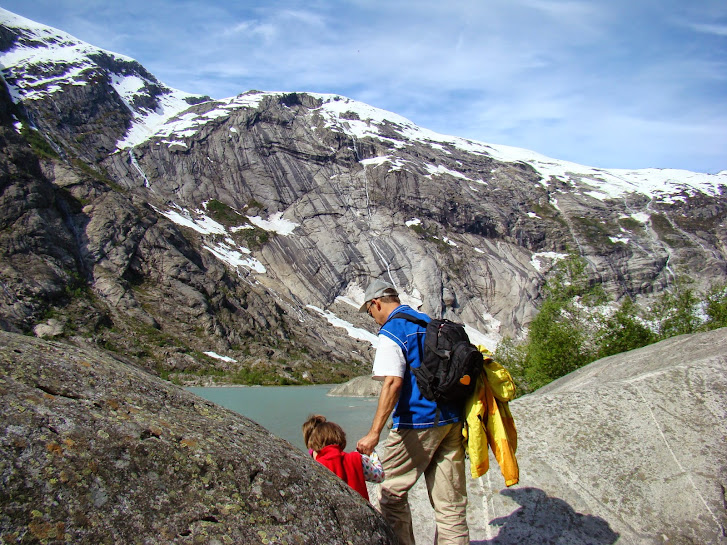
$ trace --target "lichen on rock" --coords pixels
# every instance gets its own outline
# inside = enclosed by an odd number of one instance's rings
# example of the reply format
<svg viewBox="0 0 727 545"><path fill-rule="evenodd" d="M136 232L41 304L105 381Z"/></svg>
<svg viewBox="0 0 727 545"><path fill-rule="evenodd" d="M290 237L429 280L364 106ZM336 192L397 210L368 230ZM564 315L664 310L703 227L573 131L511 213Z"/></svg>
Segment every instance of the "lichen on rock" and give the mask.
<svg viewBox="0 0 727 545"><path fill-rule="evenodd" d="M334 475L288 443L276 437L255 422L209 402L104 353L0 331L0 436L0 477L4 485L0 501L0 534L9 543L177 543L382 544L395 543L391 531L377 512Z"/></svg>

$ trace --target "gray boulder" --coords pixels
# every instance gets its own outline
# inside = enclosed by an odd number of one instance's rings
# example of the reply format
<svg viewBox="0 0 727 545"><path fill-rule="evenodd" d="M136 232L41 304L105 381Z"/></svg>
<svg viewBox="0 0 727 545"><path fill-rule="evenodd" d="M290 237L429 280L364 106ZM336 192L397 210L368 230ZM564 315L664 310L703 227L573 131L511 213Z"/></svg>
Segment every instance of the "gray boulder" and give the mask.
<svg viewBox="0 0 727 545"><path fill-rule="evenodd" d="M380 394L382 386L382 382L373 379L369 376L356 377L345 383L335 386L326 394L330 396L355 397L374 397Z"/></svg>
<svg viewBox="0 0 727 545"><path fill-rule="evenodd" d="M132 365L103 353L0 331L0 481L0 534L5 542L30 543L169 543L382 544L395 543L390 531L378 513L345 483L305 454L253 422L161 380Z"/></svg>
<svg viewBox="0 0 727 545"><path fill-rule="evenodd" d="M521 426L519 443L524 472L521 482L566 502L576 510L602 517L621 538L619 543L725 543L727 526L724 506L727 470L727 328L710 332L676 337L654 345L597 361L513 404L513 411Z"/></svg>
<svg viewBox="0 0 727 545"><path fill-rule="evenodd" d="M61 322L55 319L51 318L47 322L39 324L34 327L34 332L37 337L44 338L50 338L59 336L63 334L64 330L64 323Z"/></svg>

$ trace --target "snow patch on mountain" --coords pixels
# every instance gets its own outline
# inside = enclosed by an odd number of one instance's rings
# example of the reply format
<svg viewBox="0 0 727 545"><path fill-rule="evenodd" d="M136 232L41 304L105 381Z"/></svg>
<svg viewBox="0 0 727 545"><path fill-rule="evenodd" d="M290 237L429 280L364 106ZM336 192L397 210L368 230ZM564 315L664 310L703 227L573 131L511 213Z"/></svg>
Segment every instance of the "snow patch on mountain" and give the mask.
<svg viewBox="0 0 727 545"><path fill-rule="evenodd" d="M168 93L158 97L158 105L153 111L145 110L138 112L124 138L117 142L117 147L122 150L136 146L159 134L164 134L163 129L171 118L173 118L191 106L186 100L192 95L170 88ZM167 145L177 144L187 148L187 143L181 141L166 141ZM188 135L192 135L197 131L191 131ZM130 104L129 109L133 111Z"/></svg>
<svg viewBox="0 0 727 545"><path fill-rule="evenodd" d="M540 175L542 184L547 187L551 178L576 183L587 184L592 190L592 195L602 200L619 198L628 193L638 193L658 197L664 200L671 196L685 192L689 194L700 191L710 195L718 195L727 189L727 170L716 174L707 174L674 169L641 169L635 170L594 168L570 162L553 159L533 151L515 147L482 143L437 133L417 126L401 116L348 99L326 95L314 95L326 102L322 108L328 113L331 125L341 127L359 138L370 136L390 140L390 130L384 138L375 129L376 125L392 127L406 140L440 146L447 144L465 151L488 155L502 162L530 164ZM468 179L463 174L437 165L436 173L447 173L453 176ZM348 119L344 121L332 119L334 113L340 115L345 112L347 118L355 114L360 118L354 122Z"/></svg>
<svg viewBox="0 0 727 545"><path fill-rule="evenodd" d="M213 219L205 215L203 210L190 211L178 206L165 211L160 210L152 206L156 212L178 225L192 229L201 235L212 236L224 236L224 241L215 240L207 241L203 247L232 268L242 267L257 273L263 274L267 272L266 267L258 260L251 255L251 250L236 243L228 232L227 228ZM231 233L235 233L243 229L251 229L255 227L284 236L289 236L300 225L284 218L280 211L272 215L267 219L257 216L245 216L252 225L246 224L230 228ZM205 209L207 203L203 203Z"/></svg>
<svg viewBox="0 0 727 545"><path fill-rule="evenodd" d="M128 107L133 116L132 127L118 143L118 149L133 147L155 137L168 146L188 147L184 139L193 137L211 121L217 122L236 110L257 108L266 97L282 97L284 93L249 92L233 97L209 102L205 113L184 112L190 108L189 100L202 98L166 87L140 73L129 73L128 67L136 66L143 70L134 59L94 47L60 30L36 23L0 8L0 22L13 29L21 36L9 51L0 52L0 62L14 101L31 100L46 97L68 85L87 85L86 74L102 70L92 57L101 54L123 63L125 67L123 74L106 70L111 85ZM551 180L559 180L579 189L583 194L602 200L620 198L629 193L638 193L667 202L674 202L699 192L716 196L727 190L727 170L714 175L671 169L648 169L632 170L595 168L550 158L535 152L515 147L489 144L441 134L418 126L400 115L334 94L310 94L322 104L314 111L322 117L326 126L350 136L354 139L373 138L387 142L397 150L415 144L424 144L441 151L459 150L485 155L502 162L530 165L539 176L541 185L550 188ZM442 165L419 165L431 175L447 175L476 182L464 174ZM135 97L149 94L148 83L163 91L154 97L157 105L152 109L135 105ZM392 170L402 170L404 163L395 157L363 159L363 165L379 166L389 161ZM52 72L53 76L36 76L38 66L44 66L43 73Z"/></svg>
<svg viewBox="0 0 727 545"><path fill-rule="evenodd" d="M257 259L248 255L251 253L249 249L239 246L234 245L233 241L229 240L225 242L219 242L212 244L205 244L204 248L210 252L221 261L233 268L242 267L261 274L267 273L266 267Z"/></svg>
<svg viewBox="0 0 727 545"><path fill-rule="evenodd" d="M215 235L225 237L223 241L215 240L209 240L202 246L218 259L234 269L240 267L261 274L267 273L267 269L261 262L251 255L251 250L238 244L230 237L226 228L222 225L198 210L193 214L188 210L178 207L166 211L162 211L152 206L156 212L178 225L192 229L201 234L214 238ZM270 222L270 230L277 226L274 222ZM232 228L233 233L246 226ZM286 224L283 229L290 229Z"/></svg>
<svg viewBox="0 0 727 545"><path fill-rule="evenodd" d="M541 273L553 266L557 262L568 257L567 254L555 252L541 252L532 254L531 259L531 266L537 271Z"/></svg>
<svg viewBox="0 0 727 545"><path fill-rule="evenodd" d="M207 216L201 215L194 217L186 210L180 207L163 212L152 206L156 212L164 216L175 224L192 229L201 234L206 235L211 235L215 234L224 235L228 234L225 227Z"/></svg>
<svg viewBox="0 0 727 545"><path fill-rule="evenodd" d="M287 236L293 233L298 224L282 217L284 213L278 212L271 216L266 220L258 216L248 216L248 220L256 226L267 231L270 231L280 235Z"/></svg>
<svg viewBox="0 0 727 545"><path fill-rule="evenodd" d="M82 77L83 73L96 65L88 58L89 54L102 51L60 30L45 26L0 8L0 23L19 32L19 38L11 49L0 53L0 64L3 68L3 75L8 82L8 86L14 101L39 99L48 96L61 89L63 85L83 85L87 83ZM44 66L43 73L53 73L53 76L41 76L32 68L38 65ZM131 59L118 55L116 56L131 61Z"/></svg>
<svg viewBox="0 0 727 545"><path fill-rule="evenodd" d="M636 214L631 214L631 216L627 216L639 222L640 223L647 223L650 219L650 215L649 215L645 213L634 213Z"/></svg>
<svg viewBox="0 0 727 545"><path fill-rule="evenodd" d="M232 363L236 363L237 361L236 359L226 356L224 356L220 355L213 351L205 351L204 354L212 358L220 360L225 362Z"/></svg>
<svg viewBox="0 0 727 545"><path fill-rule="evenodd" d="M337 327L344 328L350 337L360 340L368 342L375 348L378 346L378 336L361 328L357 328L350 323L340 318L331 312L312 305L307 305L306 308L313 310L325 318L332 326Z"/></svg>
<svg viewBox="0 0 727 545"><path fill-rule="evenodd" d="M442 165L437 165L425 164L424 166L428 173L429 177L442 175L446 174L456 178L458 178L474 182L476 180L472 180L461 173L447 168Z"/></svg>
<svg viewBox="0 0 727 545"><path fill-rule="evenodd" d="M491 352L494 352L502 337L498 333L489 334L485 334L474 328L466 324L464 324L465 331L470 340L474 344L483 346Z"/></svg>

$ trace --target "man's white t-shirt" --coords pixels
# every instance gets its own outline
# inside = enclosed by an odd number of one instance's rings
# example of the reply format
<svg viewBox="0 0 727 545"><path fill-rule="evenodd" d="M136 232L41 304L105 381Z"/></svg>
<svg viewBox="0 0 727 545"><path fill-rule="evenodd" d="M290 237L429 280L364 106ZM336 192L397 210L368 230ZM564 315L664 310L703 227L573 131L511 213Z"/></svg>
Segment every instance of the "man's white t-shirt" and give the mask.
<svg viewBox="0 0 727 545"><path fill-rule="evenodd" d="M391 339L383 335L378 336L379 342L373 363L372 378L376 380L383 380L387 376L394 376L403 378L406 368L406 361L402 349Z"/></svg>

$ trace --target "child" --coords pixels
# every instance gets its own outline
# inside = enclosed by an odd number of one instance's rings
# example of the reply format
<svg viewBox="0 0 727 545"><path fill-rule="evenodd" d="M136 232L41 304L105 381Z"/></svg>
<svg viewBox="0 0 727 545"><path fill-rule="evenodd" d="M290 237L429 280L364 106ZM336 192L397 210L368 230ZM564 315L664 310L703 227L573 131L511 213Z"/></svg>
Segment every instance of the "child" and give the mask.
<svg viewBox="0 0 727 545"><path fill-rule="evenodd" d="M368 501L369 499L365 481L379 483L383 481L384 475L383 469L375 451L371 456L363 455L355 451L347 453L343 452L346 445L346 434L338 424L326 420L324 416L312 414L302 426L304 441L312 457L341 478Z"/></svg>

